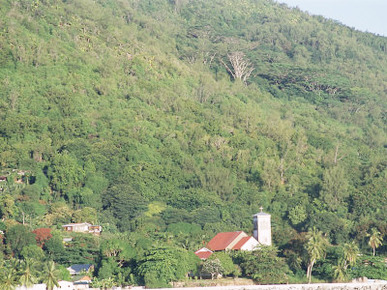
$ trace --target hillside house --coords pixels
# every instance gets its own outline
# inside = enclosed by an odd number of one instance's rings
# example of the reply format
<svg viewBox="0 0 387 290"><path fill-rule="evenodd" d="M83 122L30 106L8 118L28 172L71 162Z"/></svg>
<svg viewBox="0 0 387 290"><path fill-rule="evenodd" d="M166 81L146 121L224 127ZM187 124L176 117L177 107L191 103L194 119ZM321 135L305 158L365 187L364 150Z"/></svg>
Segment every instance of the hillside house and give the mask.
<svg viewBox="0 0 387 290"><path fill-rule="evenodd" d="M91 284L92 280L89 276L83 276L83 277L76 281L74 281L74 289L78 289L76 290L83 289L89 289L89 284Z"/></svg>
<svg viewBox="0 0 387 290"><path fill-rule="evenodd" d="M62 227L65 231L70 232L90 233L92 234L99 235L102 230L102 227L98 225L92 225L88 223L71 223L73 224L62 225Z"/></svg>
<svg viewBox="0 0 387 290"><path fill-rule="evenodd" d="M94 265L90 264L74 264L67 268L67 269L72 276L81 274L82 273L86 273L94 271Z"/></svg>

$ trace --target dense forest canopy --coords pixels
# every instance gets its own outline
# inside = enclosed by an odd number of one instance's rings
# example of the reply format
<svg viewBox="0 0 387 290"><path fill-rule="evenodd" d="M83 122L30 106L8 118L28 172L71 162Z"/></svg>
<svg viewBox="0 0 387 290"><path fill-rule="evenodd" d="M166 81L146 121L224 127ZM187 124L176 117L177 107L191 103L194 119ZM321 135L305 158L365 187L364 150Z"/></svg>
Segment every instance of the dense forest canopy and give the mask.
<svg viewBox="0 0 387 290"><path fill-rule="evenodd" d="M219 231L252 230L252 216L262 205L272 216L274 242L283 254L297 252L294 246L306 231L314 227L325 234L332 246L355 240L362 250L368 251L368 238L371 228L377 229L384 237L387 233L387 156L386 152L387 38L360 32L319 16L313 16L270 0L194 0L75 0L10 1L0 0L0 177L0 230L7 231L18 223L28 224L31 231L38 228L60 229L62 224L73 222L99 223L107 235L132 234L131 239L160 240L170 232L176 241L188 236L192 243L186 249L195 250ZM69 259L56 255L56 262L71 263ZM94 249L83 255L93 257L98 251ZM4 250L5 259L13 251ZM385 243L378 251L386 253Z"/></svg>

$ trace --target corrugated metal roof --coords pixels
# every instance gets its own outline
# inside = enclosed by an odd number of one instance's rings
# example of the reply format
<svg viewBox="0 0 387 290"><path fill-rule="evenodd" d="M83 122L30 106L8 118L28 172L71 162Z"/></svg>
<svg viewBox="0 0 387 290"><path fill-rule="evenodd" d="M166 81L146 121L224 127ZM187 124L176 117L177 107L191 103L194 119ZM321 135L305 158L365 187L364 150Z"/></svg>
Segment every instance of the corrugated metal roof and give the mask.
<svg viewBox="0 0 387 290"><path fill-rule="evenodd" d="M253 237L244 237L231 249L236 250L240 250L245 243L251 238Z"/></svg>
<svg viewBox="0 0 387 290"><path fill-rule="evenodd" d="M239 231L235 232L228 232L218 233L207 245L208 248L214 251L219 251L224 250L239 236L242 231Z"/></svg>
<svg viewBox="0 0 387 290"><path fill-rule="evenodd" d="M91 226L91 224L87 223L72 223L70 224L62 225L62 227L76 226L80 226L84 225Z"/></svg>
<svg viewBox="0 0 387 290"><path fill-rule="evenodd" d="M199 257L199 258L203 260L208 259L212 254L214 252L206 248L202 248L198 250L195 253L195 255Z"/></svg>

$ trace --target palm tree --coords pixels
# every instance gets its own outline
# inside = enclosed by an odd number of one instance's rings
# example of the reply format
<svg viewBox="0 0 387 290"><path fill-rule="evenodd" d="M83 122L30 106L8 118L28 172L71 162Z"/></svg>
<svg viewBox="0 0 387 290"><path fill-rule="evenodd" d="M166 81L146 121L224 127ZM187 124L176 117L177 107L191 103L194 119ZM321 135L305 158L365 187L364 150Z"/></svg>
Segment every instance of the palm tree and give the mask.
<svg viewBox="0 0 387 290"><path fill-rule="evenodd" d="M309 231L306 237L307 237L307 242L305 246L306 249L308 253L309 259L307 270L307 278L309 279L309 283L311 283L313 267L316 261L322 258L325 252L326 247L328 243L322 232L317 230L314 226L313 229Z"/></svg>
<svg viewBox="0 0 387 290"><path fill-rule="evenodd" d="M333 266L334 273L334 277L338 282L342 282L346 280L346 270L347 264L346 266L346 261L342 259L341 259L337 262L339 263L335 266Z"/></svg>
<svg viewBox="0 0 387 290"><path fill-rule="evenodd" d="M375 256L376 250L380 245L382 245L383 238L381 234L376 228L372 228L371 231L372 233L366 235L369 237L369 241L368 243L371 248L372 248L373 252L373 256Z"/></svg>
<svg viewBox="0 0 387 290"><path fill-rule="evenodd" d="M348 265L353 266L356 264L356 261L359 254L359 249L355 241L350 242L352 243L347 243L343 245L344 264L345 270L347 269Z"/></svg>
<svg viewBox="0 0 387 290"><path fill-rule="evenodd" d="M27 258L21 262L21 268L19 282L24 286L27 288L33 286L37 279L36 280L35 271L35 267L36 261L33 260L29 258Z"/></svg>
<svg viewBox="0 0 387 290"><path fill-rule="evenodd" d="M114 287L115 285L116 287L116 283L112 277L108 277L110 278L103 279L102 282L103 286L105 289Z"/></svg>
<svg viewBox="0 0 387 290"><path fill-rule="evenodd" d="M58 280L58 272L56 269L55 264L53 261L49 261L45 266L44 279L44 283L45 283L48 290L52 290L54 287L55 286L59 287Z"/></svg>
<svg viewBox="0 0 387 290"><path fill-rule="evenodd" d="M17 284L17 274L15 268L9 267L3 267L0 271L0 289L5 290L10 290L15 289L15 287Z"/></svg>

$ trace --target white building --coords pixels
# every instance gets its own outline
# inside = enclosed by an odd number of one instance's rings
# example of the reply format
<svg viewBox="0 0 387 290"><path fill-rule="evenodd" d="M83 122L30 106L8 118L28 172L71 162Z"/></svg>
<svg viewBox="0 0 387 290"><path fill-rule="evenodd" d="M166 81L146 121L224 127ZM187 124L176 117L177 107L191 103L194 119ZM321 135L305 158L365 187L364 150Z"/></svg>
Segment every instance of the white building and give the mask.
<svg viewBox="0 0 387 290"><path fill-rule="evenodd" d="M254 238L259 242L259 244L271 246L272 245L271 226L271 215L263 212L263 208L261 206L260 210L262 211L252 216L254 217L253 218L254 228L253 234Z"/></svg>

